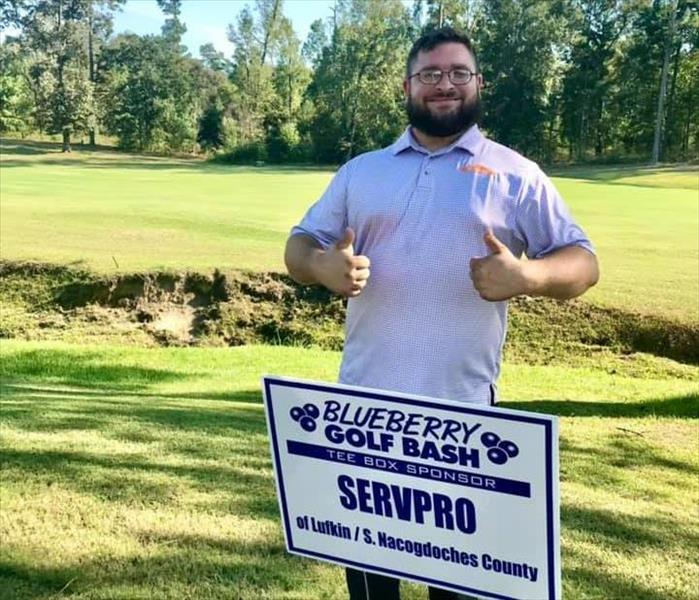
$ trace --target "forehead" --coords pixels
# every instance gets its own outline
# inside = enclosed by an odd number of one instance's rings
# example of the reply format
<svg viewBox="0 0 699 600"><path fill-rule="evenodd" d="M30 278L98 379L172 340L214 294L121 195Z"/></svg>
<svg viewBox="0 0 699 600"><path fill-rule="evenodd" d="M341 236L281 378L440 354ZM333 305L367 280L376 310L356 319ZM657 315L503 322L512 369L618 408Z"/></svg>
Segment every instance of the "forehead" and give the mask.
<svg viewBox="0 0 699 600"><path fill-rule="evenodd" d="M475 71L475 62L471 53L463 44L455 42L448 42L439 45L428 51L420 51L416 57L412 70L416 72L427 67L435 67L443 69L448 69L456 65L465 66Z"/></svg>

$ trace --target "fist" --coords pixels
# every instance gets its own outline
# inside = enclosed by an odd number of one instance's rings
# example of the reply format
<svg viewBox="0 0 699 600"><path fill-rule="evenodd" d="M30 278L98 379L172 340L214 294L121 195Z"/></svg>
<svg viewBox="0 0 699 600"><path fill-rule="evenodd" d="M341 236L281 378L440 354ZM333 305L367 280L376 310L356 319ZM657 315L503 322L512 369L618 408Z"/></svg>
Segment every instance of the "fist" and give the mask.
<svg viewBox="0 0 699 600"><path fill-rule="evenodd" d="M522 261L513 255L507 247L494 236L493 232L489 228L484 237L484 242L491 253L483 257L475 257L470 260L470 275L476 290L484 300L493 301L503 301L526 292L526 282L523 274Z"/></svg>
<svg viewBox="0 0 699 600"><path fill-rule="evenodd" d="M361 294L368 281L370 274L370 260L364 255L355 255L353 245L355 237L354 231L348 227L339 241L320 255L318 259L317 272L318 281L332 291L347 297L355 297Z"/></svg>

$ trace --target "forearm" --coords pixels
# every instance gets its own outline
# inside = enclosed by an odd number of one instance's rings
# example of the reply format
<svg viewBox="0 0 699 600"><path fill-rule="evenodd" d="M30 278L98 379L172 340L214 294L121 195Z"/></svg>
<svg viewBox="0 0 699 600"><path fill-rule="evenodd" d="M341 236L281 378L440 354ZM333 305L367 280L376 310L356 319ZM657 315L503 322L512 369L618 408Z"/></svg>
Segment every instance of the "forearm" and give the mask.
<svg viewBox="0 0 699 600"><path fill-rule="evenodd" d="M319 283L315 267L318 256L324 251L318 242L312 237L307 235L300 234L291 236L288 240L286 246L284 259L289 275L298 283L305 285L309 285Z"/></svg>
<svg viewBox="0 0 699 600"><path fill-rule="evenodd" d="M597 283L599 276L598 262L594 255L581 247L575 246L566 246L542 258L529 260L522 263L526 286L526 294L534 296L544 296L559 299L570 299L578 296Z"/></svg>

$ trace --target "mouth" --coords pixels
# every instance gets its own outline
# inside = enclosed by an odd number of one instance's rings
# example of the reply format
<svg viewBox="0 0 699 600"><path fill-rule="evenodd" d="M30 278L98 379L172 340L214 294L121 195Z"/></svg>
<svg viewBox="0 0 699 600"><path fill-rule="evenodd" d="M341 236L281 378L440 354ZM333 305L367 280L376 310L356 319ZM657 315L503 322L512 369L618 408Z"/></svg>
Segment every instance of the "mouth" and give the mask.
<svg viewBox="0 0 699 600"><path fill-rule="evenodd" d="M451 105L460 102L460 98L454 97L435 97L427 100L428 104L439 105Z"/></svg>

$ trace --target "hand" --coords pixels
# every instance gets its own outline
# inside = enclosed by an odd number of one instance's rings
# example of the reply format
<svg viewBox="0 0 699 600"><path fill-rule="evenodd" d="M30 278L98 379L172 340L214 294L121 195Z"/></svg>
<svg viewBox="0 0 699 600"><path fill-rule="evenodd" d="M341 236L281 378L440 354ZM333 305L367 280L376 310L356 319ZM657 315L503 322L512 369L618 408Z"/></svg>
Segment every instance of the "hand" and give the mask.
<svg viewBox="0 0 699 600"><path fill-rule="evenodd" d="M527 292L527 281L524 274L523 261L513 255L507 246L506 246L496 238L490 228L484 236L484 241L491 253L487 256L472 258L470 262L470 274L475 288L483 299L490 301L502 301Z"/></svg>
<svg viewBox="0 0 699 600"><path fill-rule="evenodd" d="M367 283L370 273L370 261L366 256L354 254L353 244L355 236L354 231L348 227L345 231L343 237L333 246L317 255L315 270L317 281L332 291L347 297L355 297L360 295Z"/></svg>

